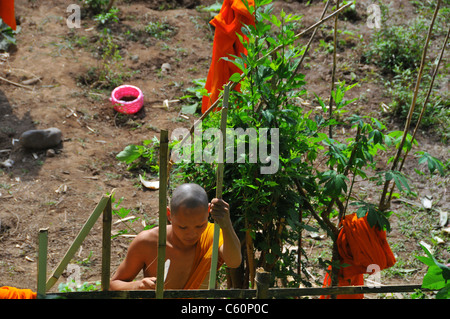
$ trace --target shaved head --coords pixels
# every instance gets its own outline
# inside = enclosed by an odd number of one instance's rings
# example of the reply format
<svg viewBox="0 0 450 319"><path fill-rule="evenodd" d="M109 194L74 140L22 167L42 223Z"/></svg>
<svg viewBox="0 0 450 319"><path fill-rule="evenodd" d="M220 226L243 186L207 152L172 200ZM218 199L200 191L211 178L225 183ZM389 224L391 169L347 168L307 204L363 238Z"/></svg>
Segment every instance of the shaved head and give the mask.
<svg viewBox="0 0 450 319"><path fill-rule="evenodd" d="M170 209L172 214L176 214L179 207L183 206L187 208L192 208L203 207L208 210L208 203L209 205L208 197L206 191L202 187L197 184L191 183L179 185L174 191L170 203Z"/></svg>

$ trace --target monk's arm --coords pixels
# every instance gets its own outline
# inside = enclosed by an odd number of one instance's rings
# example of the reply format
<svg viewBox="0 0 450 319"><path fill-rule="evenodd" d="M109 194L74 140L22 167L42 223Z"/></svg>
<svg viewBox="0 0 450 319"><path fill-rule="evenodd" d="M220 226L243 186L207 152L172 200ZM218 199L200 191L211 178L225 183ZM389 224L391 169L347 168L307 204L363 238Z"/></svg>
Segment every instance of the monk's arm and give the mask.
<svg viewBox="0 0 450 319"><path fill-rule="evenodd" d="M240 266L242 257L241 254L241 248L240 241L234 230L230 217L229 205L224 201L220 199L214 198L211 203L211 215L217 223L218 222L222 230L223 240L223 245L219 249L219 253L221 257L229 268L236 268Z"/></svg>
<svg viewBox="0 0 450 319"><path fill-rule="evenodd" d="M148 244L148 241L141 232L133 241L130 246L126 257L120 265L112 277L110 283L110 290L127 290L150 289L154 289L152 278L144 278L140 280L133 281L141 270L145 267L145 263L142 257L149 253L151 249Z"/></svg>
<svg viewBox="0 0 450 319"><path fill-rule="evenodd" d="M226 264L229 268L236 268L240 266L242 257L241 254L241 248L240 241L236 234L230 220L230 225L225 227L221 227L223 236L223 245L220 247L219 252L222 258Z"/></svg>

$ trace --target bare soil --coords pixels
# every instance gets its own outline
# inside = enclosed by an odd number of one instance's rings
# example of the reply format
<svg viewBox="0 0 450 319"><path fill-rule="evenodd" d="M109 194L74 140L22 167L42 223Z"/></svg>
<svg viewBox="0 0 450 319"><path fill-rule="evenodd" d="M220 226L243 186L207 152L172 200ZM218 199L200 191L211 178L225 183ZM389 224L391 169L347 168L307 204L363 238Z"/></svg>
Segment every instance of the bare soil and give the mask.
<svg viewBox="0 0 450 319"><path fill-rule="evenodd" d="M126 145L139 143L158 135L161 129L189 128L194 121L193 115L187 120L180 117L180 104L172 103L168 109L162 108L163 101L176 99L185 94L185 89L192 86L192 79L206 78L211 58L213 31L208 25L211 14L194 9L199 5L211 5L215 0L179 1L117 1L120 21L110 28L121 44L120 49L125 67L136 72L126 83L138 86L145 94L144 108L134 116L122 116L113 110L107 91L92 90L89 86L80 84L78 79L87 77L87 71L101 63L96 46L101 29L92 18L84 16L81 29L69 29L66 24L68 0L16 0L16 13L22 29L17 36L17 47L0 69L0 76L17 83L37 77L39 81L27 89L0 81L0 151L0 162L9 158L14 161L12 168L0 168L0 286L6 285L35 290L37 273L37 236L40 228L49 228L48 268L50 272L59 262L102 196L115 188L117 198L123 197L122 206L132 209L148 223L156 222L158 211L158 193L142 189L136 178L115 157ZM352 108L360 114L382 117L380 105L389 102L375 66L362 64L360 60L362 51L359 35L367 42L374 31L366 26L368 1L357 1L357 17L339 21L340 28L353 31L355 35L345 35L347 44L338 51L337 79L362 82L350 92L350 96L363 97ZM332 55L318 52L320 39L330 38L331 22L318 32L304 70L311 101L314 92L321 96L329 96ZM81 281L92 282L100 279L101 251L101 222L97 222L72 261L82 266ZM63 131L63 144L52 154L45 151L30 152L21 148L16 141L25 130L57 127ZM412 171L417 165L413 158L403 171L410 173L420 197L429 193L440 199L434 208L449 209L449 204L445 201L448 182L419 176ZM301 1L275 1L276 10L283 8L287 13L303 14L302 26L306 27L318 20L323 8L323 1L313 1L308 7ZM127 37L125 32L141 30L150 21L164 21L176 28L176 35L164 40L141 35L134 39ZM435 136L422 131L418 138L420 147L445 162L449 149ZM393 231L388 235L392 244L403 243L405 248L397 253L408 256L419 247L417 242L404 237L396 225L397 216L392 216ZM125 255L131 239L117 236L112 242L112 271L116 268ZM406 16L415 14L410 1L394 1L393 8ZM420 283L424 273L425 267L410 277L408 283ZM170 73L161 73L162 63L171 63ZM390 121L389 127L403 129L403 124ZM402 210L404 202L395 202L394 209ZM114 232L123 229L123 224L113 225ZM307 242L305 249L313 249L314 243ZM83 45L77 44L77 39L88 39ZM132 224L136 230L143 229L141 224ZM168 10L160 10L162 6L172 4ZM402 283L402 279L394 279L389 282ZM66 281L64 276L57 283Z"/></svg>

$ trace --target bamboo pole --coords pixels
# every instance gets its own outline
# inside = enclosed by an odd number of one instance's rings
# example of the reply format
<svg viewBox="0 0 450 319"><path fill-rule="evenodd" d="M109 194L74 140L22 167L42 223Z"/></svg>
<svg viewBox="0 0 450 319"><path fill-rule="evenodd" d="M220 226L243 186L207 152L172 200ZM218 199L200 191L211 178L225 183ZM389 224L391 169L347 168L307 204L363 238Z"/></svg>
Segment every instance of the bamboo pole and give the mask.
<svg viewBox="0 0 450 319"><path fill-rule="evenodd" d="M259 299L268 299L269 297L270 274L271 273L266 271L262 268L258 268L256 271L256 280L255 278L256 286L256 298Z"/></svg>
<svg viewBox="0 0 450 319"><path fill-rule="evenodd" d="M253 253L254 247L253 240L250 231L250 225L246 216L245 221L245 226L246 230L245 235L246 248L247 256L247 265L249 272L249 279L251 287L254 288L255 284L255 269L256 271L254 256L254 251Z"/></svg>
<svg viewBox="0 0 450 319"><path fill-rule="evenodd" d="M420 84L423 73L424 66L428 48L429 43L433 27L441 4L441 0L438 0L434 13L432 20L429 27L427 36L422 54L421 62L417 78L413 97L405 125L402 138L395 157L394 158L391 168L391 170L395 170L400 159L404 143L405 143L414 111L418 94ZM382 211L389 207L389 203L390 195L386 201L387 192L391 181L385 181L383 191L380 200L379 205L379 209Z"/></svg>
<svg viewBox="0 0 450 319"><path fill-rule="evenodd" d="M37 298L45 297L46 291L47 264L48 240L48 228L39 230L38 243L39 248L38 255L37 281Z"/></svg>
<svg viewBox="0 0 450 319"><path fill-rule="evenodd" d="M333 45L334 45L333 56L332 72L331 83L330 95L329 106L329 119L331 120L333 117L333 103L334 101L333 96L333 92L335 88L335 77L336 73L337 55L337 33L338 19L338 15L336 15L335 18L334 26ZM332 139L333 137L332 125L330 125L329 128L329 138ZM339 0L337 0L337 9L339 9Z"/></svg>
<svg viewBox="0 0 450 319"><path fill-rule="evenodd" d="M222 110L221 119L221 127L222 137L219 143L219 150L218 163L216 175L216 198L222 199L224 166L225 156L226 127L227 122L228 102L230 89L230 85L225 85L224 90ZM216 283L216 279L218 256L218 248L220 233L220 226L216 221L214 224L214 232L211 265L210 272L209 285L209 289L215 289Z"/></svg>
<svg viewBox="0 0 450 319"><path fill-rule="evenodd" d="M166 250L167 214L167 186L168 164L168 130L161 130L160 137L160 149L159 184L159 224L157 260L156 295L156 299L162 299L164 292L164 270Z"/></svg>
<svg viewBox="0 0 450 319"><path fill-rule="evenodd" d="M420 124L424 113L434 84L435 78L438 72L439 67L441 63L449 37L450 33L450 27L449 27L443 46L439 57L438 62L433 73L432 79L430 83L426 98L424 102L423 106L412 135L411 141L411 145L413 145L414 140ZM410 150L408 149L407 149L398 170L401 171L408 155ZM392 184L391 190L389 194L388 203L391 199L392 195L395 185L395 183Z"/></svg>
<svg viewBox="0 0 450 319"><path fill-rule="evenodd" d="M46 291L50 290L57 281L67 266L73 256L97 220L98 218L105 208L107 204L110 199L110 196L104 195L82 228L70 247L61 261L54 271L51 277L47 280L46 287Z"/></svg>
<svg viewBox="0 0 450 319"><path fill-rule="evenodd" d="M110 272L111 250L111 236L112 216L111 197L109 197L105 208L103 211L103 221L102 244L102 265L101 282L101 286L103 291L108 291L110 284Z"/></svg>

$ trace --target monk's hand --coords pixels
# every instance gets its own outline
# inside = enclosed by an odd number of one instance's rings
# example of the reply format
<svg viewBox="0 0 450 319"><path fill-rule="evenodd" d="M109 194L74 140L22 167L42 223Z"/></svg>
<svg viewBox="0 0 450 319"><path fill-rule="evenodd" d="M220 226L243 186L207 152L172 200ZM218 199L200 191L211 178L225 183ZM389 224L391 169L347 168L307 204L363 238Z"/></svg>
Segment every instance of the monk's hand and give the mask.
<svg viewBox="0 0 450 319"><path fill-rule="evenodd" d="M150 289L155 290L156 288L156 277L147 277L142 279L140 284L139 289Z"/></svg>
<svg viewBox="0 0 450 319"><path fill-rule="evenodd" d="M214 198L211 202L211 208L210 213L215 222L219 224L222 229L226 229L230 227L232 227L230 216L229 204L221 199Z"/></svg>

